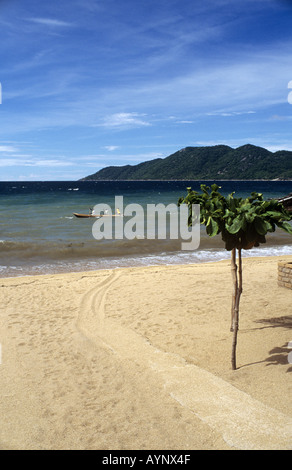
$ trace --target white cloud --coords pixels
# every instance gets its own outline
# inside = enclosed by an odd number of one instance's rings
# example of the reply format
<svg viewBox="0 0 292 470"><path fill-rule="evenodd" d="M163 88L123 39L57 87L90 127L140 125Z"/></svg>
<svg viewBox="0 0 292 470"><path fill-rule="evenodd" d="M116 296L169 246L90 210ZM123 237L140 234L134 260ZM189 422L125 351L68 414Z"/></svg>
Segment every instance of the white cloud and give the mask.
<svg viewBox="0 0 292 470"><path fill-rule="evenodd" d="M247 114L256 114L256 112L254 111L241 111L243 112L233 111L230 112L226 111L222 111L218 110L220 111L210 112L206 113L206 115L211 116L224 116L222 117L237 116Z"/></svg>
<svg viewBox="0 0 292 470"><path fill-rule="evenodd" d="M111 152L116 150L120 147L119 146L111 145L107 146L102 147L105 149L106 149L106 150Z"/></svg>
<svg viewBox="0 0 292 470"><path fill-rule="evenodd" d="M72 162L65 160L61 155L60 159L43 159L37 160L30 156L22 155L16 155L9 158L0 158L0 167L55 167L64 167L72 165ZM24 156L29 158L19 158Z"/></svg>
<svg viewBox="0 0 292 470"><path fill-rule="evenodd" d="M17 160L13 159L4 158L6 159L1 158L0 161L0 167L7 167L16 166L20 164Z"/></svg>
<svg viewBox="0 0 292 470"><path fill-rule="evenodd" d="M115 113L111 115L105 117L102 126L106 127L117 128L128 128L145 126L149 126L151 124L150 123L140 118L146 115L145 114L141 114L132 112L134 113Z"/></svg>
<svg viewBox="0 0 292 470"><path fill-rule="evenodd" d="M49 160L41 160L33 162L32 161L32 166L36 166L53 167L59 166L63 167L65 166L69 166L73 163L67 160L48 159ZM61 157L59 158L63 158L65 157Z"/></svg>
<svg viewBox="0 0 292 470"><path fill-rule="evenodd" d="M65 27L72 26L72 23L67 22L60 20L48 18L28 18L27 20L32 22L48 26L57 27Z"/></svg>
<svg viewBox="0 0 292 470"><path fill-rule="evenodd" d="M18 150L14 147L9 145L0 145L0 152L14 152Z"/></svg>

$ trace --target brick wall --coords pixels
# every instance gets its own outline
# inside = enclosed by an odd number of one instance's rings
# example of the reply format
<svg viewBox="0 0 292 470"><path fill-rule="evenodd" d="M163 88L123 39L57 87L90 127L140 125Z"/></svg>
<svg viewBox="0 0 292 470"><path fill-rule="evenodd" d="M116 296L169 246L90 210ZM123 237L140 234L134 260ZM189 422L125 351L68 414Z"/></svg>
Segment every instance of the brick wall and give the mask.
<svg viewBox="0 0 292 470"><path fill-rule="evenodd" d="M292 289L292 262L279 262L278 265L278 285L282 287L286 287L287 288Z"/></svg>

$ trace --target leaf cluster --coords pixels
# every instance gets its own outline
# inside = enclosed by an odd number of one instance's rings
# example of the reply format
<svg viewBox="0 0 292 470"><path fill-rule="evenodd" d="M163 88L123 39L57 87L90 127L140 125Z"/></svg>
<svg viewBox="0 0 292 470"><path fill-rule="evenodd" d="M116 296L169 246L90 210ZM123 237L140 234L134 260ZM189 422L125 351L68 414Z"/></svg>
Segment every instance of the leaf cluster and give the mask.
<svg viewBox="0 0 292 470"><path fill-rule="evenodd" d="M266 242L266 236L268 232L274 232L277 226L292 235L292 227L289 222L292 217L282 204L276 200L264 200L263 195L253 191L250 196L246 198L238 198L234 197L235 191L226 197L219 192L220 187L216 184L211 185L211 187L201 184L202 193L193 190L187 187L187 196L179 199L178 205L185 204L189 204L189 226L192 225L192 204L200 204L200 223L205 225L207 234L212 237L221 233L222 239L225 243L225 248L230 251L234 248L241 249L248 249Z"/></svg>

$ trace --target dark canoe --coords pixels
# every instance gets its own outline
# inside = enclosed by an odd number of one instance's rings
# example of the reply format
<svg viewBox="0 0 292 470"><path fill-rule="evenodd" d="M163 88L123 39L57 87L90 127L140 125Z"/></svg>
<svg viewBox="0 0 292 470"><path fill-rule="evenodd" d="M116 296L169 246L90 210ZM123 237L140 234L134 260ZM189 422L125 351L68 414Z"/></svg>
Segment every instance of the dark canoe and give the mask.
<svg viewBox="0 0 292 470"><path fill-rule="evenodd" d="M110 217L120 217L123 215L119 214L101 214L97 215L91 214L85 214L73 213L74 216L80 218L93 218Z"/></svg>
<svg viewBox="0 0 292 470"><path fill-rule="evenodd" d="M73 215L79 218L96 218L101 217L101 215L85 214L74 213Z"/></svg>

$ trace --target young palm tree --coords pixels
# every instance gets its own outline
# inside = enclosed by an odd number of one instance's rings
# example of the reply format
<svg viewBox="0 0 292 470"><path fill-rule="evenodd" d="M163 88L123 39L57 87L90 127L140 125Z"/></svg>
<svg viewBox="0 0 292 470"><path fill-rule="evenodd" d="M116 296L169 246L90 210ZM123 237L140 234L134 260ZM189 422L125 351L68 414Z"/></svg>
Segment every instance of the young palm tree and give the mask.
<svg viewBox="0 0 292 470"><path fill-rule="evenodd" d="M276 200L264 200L262 194L254 192L248 197L244 199L234 197L234 192L225 197L218 191L220 187L214 183L211 188L205 185L201 185L202 194L194 191L190 188L186 188L188 192L186 196L179 199L178 204L188 204L189 208L189 225L192 225L192 204L200 204L200 223L205 225L207 234L212 237L221 233L222 239L224 241L226 250L231 251L231 267L233 283L233 290L231 314L231 330L233 334L232 350L231 359L232 369L236 370L236 356L237 336L239 325L239 305L242 292L242 249L247 250L266 242L266 234L269 232L274 232L277 226L284 230L292 235L292 228L289 222L292 217L280 202Z"/></svg>

